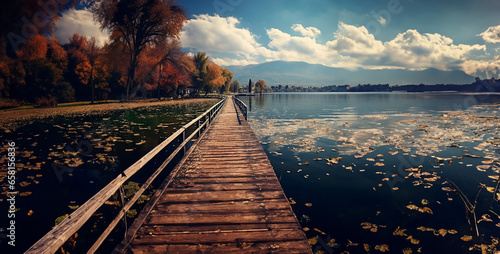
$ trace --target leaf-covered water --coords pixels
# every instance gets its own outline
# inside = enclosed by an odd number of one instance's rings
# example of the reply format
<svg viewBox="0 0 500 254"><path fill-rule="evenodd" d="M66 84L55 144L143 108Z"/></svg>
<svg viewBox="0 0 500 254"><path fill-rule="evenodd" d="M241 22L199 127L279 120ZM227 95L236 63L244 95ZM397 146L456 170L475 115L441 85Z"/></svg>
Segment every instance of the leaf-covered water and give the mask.
<svg viewBox="0 0 500 254"><path fill-rule="evenodd" d="M499 250L498 241L500 234L500 195L497 188L500 165L500 96L491 94L425 93L284 93L242 98L251 108L250 122L264 147L298 218L315 252L338 253L345 251L352 253L380 252L405 253L463 253ZM466 202L473 205L473 211L466 209Z"/></svg>
<svg viewBox="0 0 500 254"><path fill-rule="evenodd" d="M182 126L216 103L215 99L197 103L190 103L173 106L161 106L147 107L103 113L77 116L64 116L4 125L0 132L2 145L0 149L2 170L0 176L2 191L0 198L0 218L2 234L6 232L8 203L6 194L8 190L7 173L7 154L8 142L16 142L16 189L19 193L16 198L16 243L19 252L24 251L52 228L56 224L85 202L129 166L139 159ZM125 198L130 197L139 188L137 183L129 182L125 187ZM94 226L106 226L103 215L98 213L93 219ZM110 210L119 209L119 201L108 201L105 206ZM80 232L80 236L76 239L78 244L85 243L85 235ZM131 218L137 211L133 210L128 214ZM138 201L147 201L147 195ZM148 172L143 173L148 176Z"/></svg>

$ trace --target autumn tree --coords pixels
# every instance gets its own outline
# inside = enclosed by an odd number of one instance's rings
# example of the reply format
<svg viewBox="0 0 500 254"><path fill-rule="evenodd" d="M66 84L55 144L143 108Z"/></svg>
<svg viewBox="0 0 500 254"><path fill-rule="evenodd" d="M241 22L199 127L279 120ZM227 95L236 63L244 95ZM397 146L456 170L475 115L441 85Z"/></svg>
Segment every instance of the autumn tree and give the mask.
<svg viewBox="0 0 500 254"><path fill-rule="evenodd" d="M227 68L223 68L222 66L222 76L224 76L226 80L224 84L221 88L221 93L229 93L230 87L230 85L232 81L233 77L233 73L229 70Z"/></svg>
<svg viewBox="0 0 500 254"><path fill-rule="evenodd" d="M208 65L207 72L206 80L205 93L206 94L214 90L218 90L219 88L223 86L226 81L226 79L223 75L223 71L221 67L216 64L212 62Z"/></svg>
<svg viewBox="0 0 500 254"><path fill-rule="evenodd" d="M118 32L128 48L129 58L129 65L127 75L126 95L128 101L130 94L130 90L133 85L135 76L135 72L138 65L139 57L147 45L154 46L164 42L170 38L178 38L186 17L183 9L172 0L109 0L98 2L93 9L94 16L100 23L102 29L106 29L113 32Z"/></svg>
<svg viewBox="0 0 500 254"><path fill-rule="evenodd" d="M89 81L91 88L91 104L94 104L95 96L94 74L94 68L96 64L96 62L100 56L101 52L101 48L97 45L96 38L92 37L88 40L88 44L86 49L85 52L90 66ZM104 65L101 69L102 70L104 69Z"/></svg>
<svg viewBox="0 0 500 254"><path fill-rule="evenodd" d="M255 92L259 92L261 93L266 91L267 87L267 86L264 80L258 80L255 85Z"/></svg>
<svg viewBox="0 0 500 254"><path fill-rule="evenodd" d="M76 0L59 1L53 0L21 0L11 1L5 0L0 2L0 56L3 55L15 56L15 52L21 48L35 35L39 34L44 35L53 33L56 21L60 20L60 14L69 8L76 5Z"/></svg>
<svg viewBox="0 0 500 254"><path fill-rule="evenodd" d="M234 80L230 85L230 91L235 92L237 93L240 87L240 85L238 80Z"/></svg>
<svg viewBox="0 0 500 254"><path fill-rule="evenodd" d="M208 66L210 62L210 60L208 56L207 56L205 52L197 52L193 59L197 71L196 75L193 75L193 83L195 88L199 91L204 90L206 85L207 76L208 70Z"/></svg>

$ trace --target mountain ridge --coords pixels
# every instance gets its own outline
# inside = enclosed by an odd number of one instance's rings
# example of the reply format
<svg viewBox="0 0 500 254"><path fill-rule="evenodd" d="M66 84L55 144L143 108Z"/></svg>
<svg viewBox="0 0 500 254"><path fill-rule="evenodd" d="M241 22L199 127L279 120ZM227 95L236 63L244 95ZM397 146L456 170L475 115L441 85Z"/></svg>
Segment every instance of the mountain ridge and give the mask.
<svg viewBox="0 0 500 254"><path fill-rule="evenodd" d="M397 69L385 69L377 70L361 69L351 70L340 68L329 67L319 64L311 64L303 62L272 61L259 64L254 64L243 66L223 66L231 71L234 76L233 80L239 80L241 85L245 85L249 79L256 81L259 79L263 79L270 85L288 84L313 86L334 85L383 84L398 85L413 84L471 84L476 79L462 71L455 70L451 71L444 71L432 68L416 71Z"/></svg>

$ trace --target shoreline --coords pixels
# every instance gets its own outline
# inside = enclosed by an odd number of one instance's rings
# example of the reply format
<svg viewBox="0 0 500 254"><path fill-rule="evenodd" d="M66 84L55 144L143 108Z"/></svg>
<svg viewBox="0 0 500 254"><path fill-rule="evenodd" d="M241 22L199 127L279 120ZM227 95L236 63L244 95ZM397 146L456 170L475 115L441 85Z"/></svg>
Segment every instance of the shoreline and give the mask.
<svg viewBox="0 0 500 254"><path fill-rule="evenodd" d="M130 109L153 106L166 106L183 105L191 103L196 103L209 100L219 100L212 98L195 98L191 99L173 100L166 101L132 102L128 102L93 104L74 106L61 106L41 108L35 108L0 111L0 126L7 128L12 124L17 122L34 120L60 116L72 116L86 114L92 115L112 111Z"/></svg>

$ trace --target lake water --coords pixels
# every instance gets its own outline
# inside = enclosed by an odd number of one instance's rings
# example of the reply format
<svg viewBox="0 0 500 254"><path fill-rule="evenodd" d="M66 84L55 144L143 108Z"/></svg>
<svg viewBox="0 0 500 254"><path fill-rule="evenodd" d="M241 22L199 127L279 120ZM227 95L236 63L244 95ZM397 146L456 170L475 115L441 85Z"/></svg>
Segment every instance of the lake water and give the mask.
<svg viewBox="0 0 500 254"><path fill-rule="evenodd" d="M394 253L481 253L481 248L488 250L500 249L497 242L500 235L500 196L495 189L498 184L500 148L500 94L434 93L278 93L251 97L240 97L250 108L249 121L266 151L297 216L315 252L338 253L345 251L359 253L387 251ZM478 237L472 212L467 212L465 204L467 198L475 207Z"/></svg>
<svg viewBox="0 0 500 254"><path fill-rule="evenodd" d="M0 159L2 166L0 173L0 182L2 189L0 200L0 236L4 235L9 221L7 214L9 206L6 196L9 185L7 181L7 155L8 142L16 142L16 190L21 193L16 198L16 247L7 246L7 242L0 237L1 245L10 253L21 253L25 251L39 239L53 228L57 219L73 212L124 170L143 156L182 126L215 104L216 100L169 106L153 106L88 115L62 116L32 121L18 122L13 124L1 123L0 136L2 144L0 148ZM102 207L79 232L74 249L66 248L70 253L83 253L87 250L117 213L121 206L110 203ZM168 151L158 155L137 173L125 187L126 197L132 196L139 187L136 183L142 183L168 155ZM145 195L151 194L162 181L155 181ZM112 239L105 243L105 247L112 248L118 243ZM115 240L124 235L120 230ZM168 167L163 174L160 179L168 174ZM136 211L140 211L140 207L133 207ZM108 249L101 252L107 254ZM112 201L119 198L115 196Z"/></svg>

